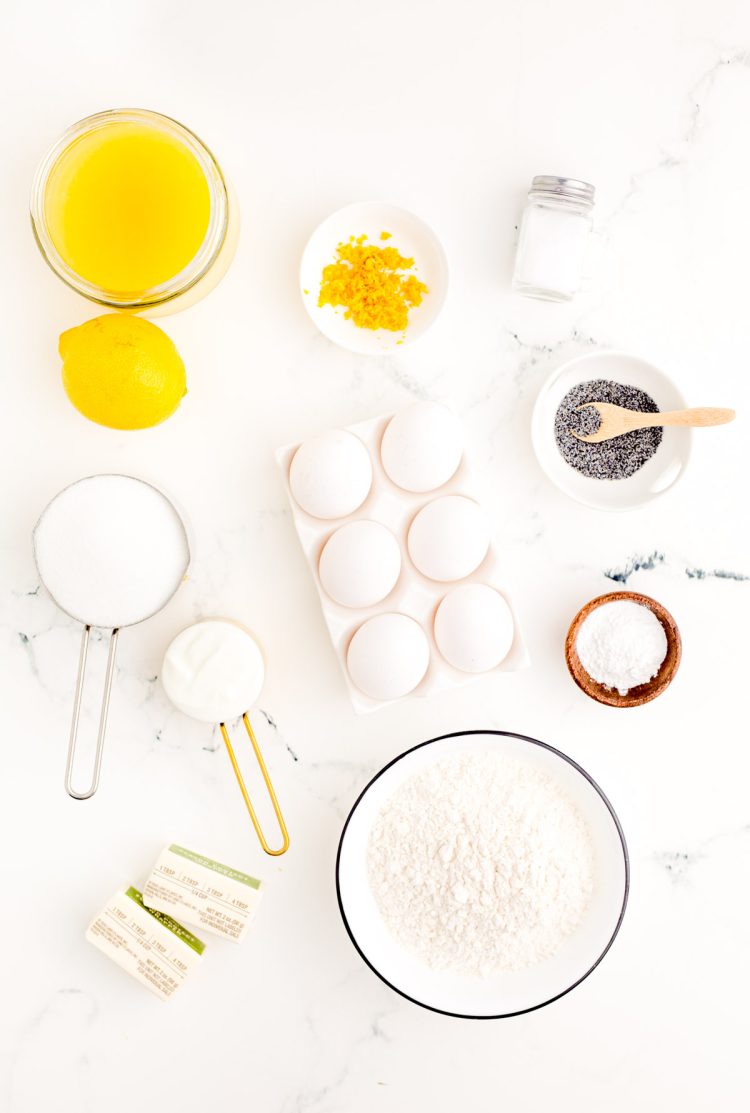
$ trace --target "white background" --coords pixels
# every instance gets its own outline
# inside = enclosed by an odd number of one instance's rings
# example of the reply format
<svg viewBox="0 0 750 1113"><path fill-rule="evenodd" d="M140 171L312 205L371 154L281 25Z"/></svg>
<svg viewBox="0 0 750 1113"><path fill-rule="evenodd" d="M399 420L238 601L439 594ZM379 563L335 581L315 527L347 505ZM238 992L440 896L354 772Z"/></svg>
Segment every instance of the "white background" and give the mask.
<svg viewBox="0 0 750 1113"><path fill-rule="evenodd" d="M224 1107L275 1113L400 1113L416 1109L578 1113L745 1112L746 1101L750 813L746 683L750 574L747 492L750 22L743 0L375 2L36 2L5 5L0 48L3 159L0 177L2 440L3 913L0 1108L9 1113L123 1113L142 1103L176 1113ZM505 1022L460 1022L424 1012L393 994L364 967L341 928L332 871L341 823L363 783L398 751L440 732L490 726L530 733L572 754L601 782L620 814L631 849L634 887L622 934L600 970L572 994L541 1012ZM362 720L353 715L295 536L272 449L328 427L364 419L424 395L449 400L463 416L534 663L527 673L485 679L457 693L394 705ZM96 314L48 272L33 243L26 210L35 163L66 125L98 109L127 105L153 107L186 122L213 147L237 187L244 225L237 259L222 285L201 304L164 323L186 362L190 392L174 419L151 431L123 434L86 423L64 397L56 348L59 332ZM195 543L191 580L160 616L123 634L101 790L88 804L67 799L62 779L79 632L38 590L29 539L38 512L65 482L108 469L151 478L186 506ZM566 356L610 345L650 358L674 376L690 404L734 405L741 413L734 426L698 434L688 475L666 498L634 514L601 515L567 502L542 476L530 451L529 414L538 386ZM451 261L452 291L441 320L423 341L391 358L361 358L332 347L307 320L295 283L304 240L323 217L347 202L387 199L417 211L441 236ZM83 941L84 926L120 882L140 882L165 842L174 839L267 878L268 895L245 946L212 944L202 970L164 1007ZM195 616L220 613L245 621L262 639L270 666L261 704L279 728L254 715L288 816L294 848L276 863L257 848L217 735L171 710L156 678L167 641ZM628 713L591 704L567 678L561 648L568 622L583 601L615 585L604 573L656 552L655 567L627 579L671 609L684 633L684 661L676 682L657 703ZM531 175L542 172L580 176L597 184L601 258L595 289L570 307L524 301L509 292L516 224Z"/></svg>

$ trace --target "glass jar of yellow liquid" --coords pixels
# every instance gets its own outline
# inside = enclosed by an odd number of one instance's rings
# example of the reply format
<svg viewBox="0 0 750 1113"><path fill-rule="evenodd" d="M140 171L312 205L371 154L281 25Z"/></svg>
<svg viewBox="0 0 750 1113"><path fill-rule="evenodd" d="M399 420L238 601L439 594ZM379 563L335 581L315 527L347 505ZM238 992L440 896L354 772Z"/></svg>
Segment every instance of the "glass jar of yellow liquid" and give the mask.
<svg viewBox="0 0 750 1113"><path fill-rule="evenodd" d="M226 271L235 251L238 233L237 206L217 161L200 139L177 121L149 110L127 109L101 112L72 125L48 153L37 171L31 198L32 225L41 252L55 273L77 292L106 307L155 315L181 310L210 292Z"/></svg>

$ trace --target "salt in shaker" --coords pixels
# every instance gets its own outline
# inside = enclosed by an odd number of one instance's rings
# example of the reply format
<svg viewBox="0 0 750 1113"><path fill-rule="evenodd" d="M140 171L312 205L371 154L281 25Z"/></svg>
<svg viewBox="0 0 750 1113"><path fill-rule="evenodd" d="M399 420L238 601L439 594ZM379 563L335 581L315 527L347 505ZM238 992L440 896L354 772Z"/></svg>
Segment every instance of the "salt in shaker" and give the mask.
<svg viewBox="0 0 750 1113"><path fill-rule="evenodd" d="M571 301L581 285L584 258L591 229L595 190L593 185L580 180L550 175L540 175L533 178L521 224L512 288L530 297L556 301Z"/></svg>

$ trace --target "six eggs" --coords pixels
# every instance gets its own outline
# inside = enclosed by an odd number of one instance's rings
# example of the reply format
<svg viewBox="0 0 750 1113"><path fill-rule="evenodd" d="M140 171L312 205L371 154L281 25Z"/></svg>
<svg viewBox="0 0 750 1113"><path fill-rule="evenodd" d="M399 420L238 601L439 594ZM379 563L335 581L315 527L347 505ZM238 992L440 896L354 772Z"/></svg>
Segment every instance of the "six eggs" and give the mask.
<svg viewBox="0 0 750 1113"><path fill-rule="evenodd" d="M402 697L418 687L428 672L432 652L430 634L441 658L453 668L466 673L488 672L501 663L509 653L515 633L511 609L501 593L481 582L459 583L480 572L490 549L491 529L488 516L477 502L462 494L439 492L457 473L464 457L461 420L447 407L435 402L417 402L395 413L384 430L376 460L358 435L346 430L335 430L307 440L296 449L289 466L289 486L296 504L313 519L333 522L356 516L332 529L316 558L320 586L331 601L348 610L366 610L381 604L394 594L394 608L366 617L350 634L346 654L347 671L356 689L380 703ZM436 607L429 630L409 614L399 612L399 588L405 573L433 586L445 583L446 593ZM377 497L404 498L404 492L411 496L409 518L399 536L377 519ZM414 495L426 497L414 510Z"/></svg>

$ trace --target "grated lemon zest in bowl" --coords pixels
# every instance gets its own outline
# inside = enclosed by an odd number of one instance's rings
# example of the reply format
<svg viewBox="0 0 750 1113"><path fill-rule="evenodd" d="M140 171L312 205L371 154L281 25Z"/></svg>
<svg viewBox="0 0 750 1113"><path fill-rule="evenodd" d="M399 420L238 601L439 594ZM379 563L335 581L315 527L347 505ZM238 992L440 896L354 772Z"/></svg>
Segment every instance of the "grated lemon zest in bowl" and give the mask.
<svg viewBox="0 0 750 1113"><path fill-rule="evenodd" d="M348 242L339 244L336 251L336 261L323 268L318 306L345 307L344 317L351 320L358 327L374 330L403 331L407 328L409 309L420 305L429 288L414 275L406 273L414 268L414 258L403 256L394 246L381 247L367 243L367 237L363 235L357 237L351 236ZM381 233L381 239L388 238L391 233Z"/></svg>

